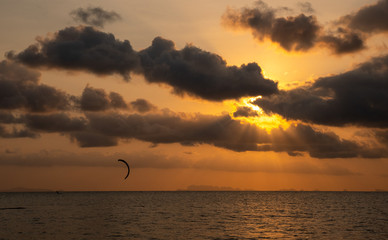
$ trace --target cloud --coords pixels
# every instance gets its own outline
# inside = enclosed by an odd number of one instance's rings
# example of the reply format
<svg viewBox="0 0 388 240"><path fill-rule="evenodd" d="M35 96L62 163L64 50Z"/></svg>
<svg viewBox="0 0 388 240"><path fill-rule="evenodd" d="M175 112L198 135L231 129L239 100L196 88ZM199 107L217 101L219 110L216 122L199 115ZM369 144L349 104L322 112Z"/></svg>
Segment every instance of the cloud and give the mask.
<svg viewBox="0 0 388 240"><path fill-rule="evenodd" d="M107 95L106 94L104 89L95 89L91 87L86 87L83 91L80 101L81 108L82 110L91 111L99 111L107 109L109 104L109 100Z"/></svg>
<svg viewBox="0 0 388 240"><path fill-rule="evenodd" d="M13 128L10 132L5 126L1 125L0 126L0 137L3 138L27 138L25 137L32 138L36 138L40 135L30 130L25 128L21 129Z"/></svg>
<svg viewBox="0 0 388 240"><path fill-rule="evenodd" d="M158 108L145 99L137 99L134 101L130 102L130 106L131 108L132 109L139 112L139 113L143 113L155 110Z"/></svg>
<svg viewBox="0 0 388 240"><path fill-rule="evenodd" d="M324 35L320 37L320 42L325 45L332 49L334 53L339 54L349 53L358 51L363 49L366 48L365 46L363 37L359 34L354 32L350 32L345 30L342 28L338 28L337 33L335 34Z"/></svg>
<svg viewBox="0 0 388 240"><path fill-rule="evenodd" d="M285 49L289 51L292 50L301 51L307 50L314 46L314 43L318 33L319 27L314 16L308 16L301 14L295 17L290 16L286 18L276 18L272 26L272 31L270 36L271 40L278 43Z"/></svg>
<svg viewBox="0 0 388 240"><path fill-rule="evenodd" d="M77 143L81 147L101 147L116 146L118 143L117 137L113 137L90 131L87 119L83 117L72 117L67 114L63 113L56 113L58 114L40 115L34 114L30 114L26 115L26 127L35 131L43 132L58 133L65 133L69 136L72 141Z"/></svg>
<svg viewBox="0 0 388 240"><path fill-rule="evenodd" d="M303 13L311 14L316 12L315 11L313 8L311 3L309 2L298 2L298 4L297 4L300 8Z"/></svg>
<svg viewBox="0 0 388 240"><path fill-rule="evenodd" d="M110 102L110 106L115 109L127 109L128 107L124 100L124 98L118 93L114 92L110 92L109 95Z"/></svg>
<svg viewBox="0 0 388 240"><path fill-rule="evenodd" d="M83 91L82 95L80 99L80 108L85 111L103 111L109 109L115 108L116 109L125 109L127 108L127 104L125 102L123 98L120 94L113 92L110 93L108 97L104 89L98 89L87 86Z"/></svg>
<svg viewBox="0 0 388 240"><path fill-rule="evenodd" d="M307 16L303 14L299 14L298 16L276 17L276 10L268 7L267 5L260 2L262 4L256 4L256 7L252 8L248 8L236 9L228 8L222 17L223 24L228 27L248 29L252 31L253 35L260 41L267 38L274 42L278 43L283 48L288 51L305 51L314 46L316 40L320 30L320 28L315 17L313 16Z"/></svg>
<svg viewBox="0 0 388 240"><path fill-rule="evenodd" d="M264 151L285 152L292 156L308 155L317 158L387 157L387 151L381 145L385 141L384 134L374 135L380 146L343 139L332 132L322 131L302 123L285 128L273 129L270 133L256 125L241 122L228 115L216 116L175 113L165 109L160 110L143 98L126 104L121 94L87 86L80 97L71 96L52 87L39 83L39 73L22 66L18 62L34 67L43 67L87 71L102 75L119 74L128 79L131 73L142 74L149 83L166 84L172 87L175 94L182 95L186 94L214 101L260 95L264 97L256 102L264 111L277 113L289 119L301 120L305 122L338 126L350 124L371 127L387 128L387 103L388 56L376 58L348 72L319 79L309 86L279 92L276 82L264 78L261 68L255 63L230 67L220 55L205 51L190 44L179 50L172 41L158 37L153 40L151 46L140 51L133 50L129 42L116 40L113 35L101 32L91 27L68 27L50 37L39 39L37 45L32 45L19 54L9 53L8 58L13 60L2 61L0 65L0 107L1 137L36 137L38 133L59 133L65 135L81 147L103 147L119 145L120 140L135 139L151 143L152 145L176 143L186 146L206 144L237 152L252 151ZM292 18L276 18L274 10L263 5L255 20L269 24L259 25L260 33L271 37L285 48L297 50L310 49L315 43L317 34L308 27L316 27L316 20L302 14ZM313 33L313 39L304 34L301 38L291 35L289 40L281 35L288 29L300 29ZM247 108L239 107L233 116L255 116L258 114ZM334 38L333 43L339 50L345 47ZM123 113L115 109L135 110ZM349 33L346 28L341 39ZM12 113L17 108L18 114ZM5 125L14 124L18 127Z"/></svg>
<svg viewBox="0 0 388 240"><path fill-rule="evenodd" d="M102 134L91 132L86 132L75 132L71 133L71 139L76 142L81 147L105 147L114 146L118 145L118 141L117 137L115 137L107 136Z"/></svg>
<svg viewBox="0 0 388 240"><path fill-rule="evenodd" d="M243 106L239 106L235 112L233 114L234 117L255 117L259 116L258 112L254 110L250 107Z"/></svg>
<svg viewBox="0 0 388 240"><path fill-rule="evenodd" d="M158 111L156 107L143 98L130 103L131 109L141 113L122 113L115 111L101 111L115 108L113 102L123 103L121 96L117 94L107 95L103 89L97 89L87 86L84 90L80 99L82 112L74 112L26 113L16 116L11 112L5 111L0 112L1 122L8 124L18 124L26 129L14 128L13 132L8 130L13 126L2 127L1 137L35 137L37 132L50 133L60 133L65 135L82 147L99 147L114 146L118 144L120 139L135 139L151 143L155 145L160 144L179 143L185 146L194 146L200 144L207 144L237 152L250 151L265 151L286 152L292 156L298 156L306 152L312 157L323 158L346 158L360 156L377 157L386 156L385 150L373 156L371 149L352 141L343 140L333 133L321 132L303 124L296 125L286 129L273 129L270 135L263 129L255 125L241 122L233 119L228 115L217 116L193 114L174 113L167 109ZM306 103L314 104L313 98L321 99L313 95L321 91L304 91L300 95L294 94L297 90L291 91L296 97L307 98ZM257 113L240 106L233 116L256 116ZM283 92L277 96L262 99L267 102L285 96L288 92ZM369 66L365 63L359 69L372 69L377 63ZM321 108L312 105L311 109L320 109L320 114L324 113ZM293 101L287 98L286 103L291 105ZM311 111L308 107L302 106L302 110ZM269 110L264 106L260 105L265 111ZM324 92L331 92L328 90L319 89ZM379 90L383 91L383 87L379 86ZM356 89L354 84L352 90Z"/></svg>
<svg viewBox="0 0 388 240"><path fill-rule="evenodd" d="M26 126L31 129L39 131L50 132L65 132L80 131L85 129L87 125L86 119L82 117L71 117L64 113L57 113L53 114L44 115L32 114L26 114Z"/></svg>
<svg viewBox="0 0 388 240"><path fill-rule="evenodd" d="M16 63L4 60L0 64L0 109L23 109L34 112L44 112L58 110L65 110L70 107L69 96L64 92L49 86L43 84L39 84L39 74L35 71L30 70Z"/></svg>
<svg viewBox="0 0 388 240"><path fill-rule="evenodd" d="M155 144L165 144L178 143L185 146L193 146L201 144L207 144L237 152L252 151L265 151L286 152L291 156L299 156L304 153L308 153L313 158L352 158L357 157L376 158L388 156L388 152L379 147L339 138L334 132L321 131L304 124L295 124L286 129L281 128L272 130L270 134L256 125L245 123L232 119L229 115L217 116L178 114L165 110L157 113L137 114L124 114L116 112L96 112L86 114L86 120L81 118L72 118L61 116L47 116L47 120L41 116L35 119L38 123L45 122L39 127L35 124L28 124L32 129L49 132L68 132L70 137L82 147L100 147L117 145L119 139L135 139ZM60 119L51 127L47 126L55 121L48 121L54 117Z"/></svg>
<svg viewBox="0 0 388 240"><path fill-rule="evenodd" d="M257 2L254 7L247 7L239 9L228 8L222 17L222 22L224 26L235 29L239 29L250 30L255 38L259 41L267 39L279 44L282 48L288 51L306 51L316 46L323 46L328 48L336 54L343 54L356 52L366 48L365 43L368 37L375 33L386 32L388 29L388 19L387 15L388 7L388 0L382 0L375 4L363 7L356 12L339 18L330 26L325 27L318 23L317 18L313 15L304 15L314 13L310 3L307 2L298 4L303 13L295 16L278 17L279 9L273 9L261 1Z"/></svg>
<svg viewBox="0 0 388 240"><path fill-rule="evenodd" d="M376 4L370 5L363 7L356 12L352 14L342 17L341 21L346 24L352 29L358 30L366 33L383 32L388 31L388 0L379 0Z"/></svg>
<svg viewBox="0 0 388 240"><path fill-rule="evenodd" d="M302 124L292 125L286 130L280 128L271 130L272 146L264 145L263 144L262 149L272 150L276 152L280 151L284 151L292 153L297 152L309 152L310 156L316 158L348 158L357 157L360 153L356 150L361 146L354 142L340 139L337 135L332 132L321 132L314 130L311 126Z"/></svg>
<svg viewBox="0 0 388 240"><path fill-rule="evenodd" d="M377 58L374 58L368 62L361 64L353 70L340 74L321 78L316 80L311 86L301 87L287 91L281 91L279 94L261 99L257 99L255 103L268 113L276 113L288 119L300 120L311 123L335 126L356 125L355 126L388 128L388 94L388 55Z"/></svg>
<svg viewBox="0 0 388 240"><path fill-rule="evenodd" d="M20 64L14 63L16 62L3 60L0 63L0 79L3 80L13 81L19 83L26 83L37 84L39 81L40 75L41 75L38 71L32 70Z"/></svg>
<svg viewBox="0 0 388 240"><path fill-rule="evenodd" d="M250 125L241 125L239 121L232 120L228 115L224 116L210 116L198 115L188 118L183 115L170 112L164 112L160 114L148 114L144 115L134 114L128 115L116 113L106 114L96 113L86 114L90 124L90 129L95 132L108 136L113 136L128 139L132 138L157 144L164 143L178 143L189 146L197 144L209 144L237 151L257 150L256 145L266 139L267 133L263 130Z"/></svg>
<svg viewBox="0 0 388 240"><path fill-rule="evenodd" d="M82 70L104 75L113 74L119 74L128 80L131 72L142 74L149 83L163 83L171 86L174 93L180 95L187 94L209 100L220 101L226 99L234 99L248 96L269 95L278 92L277 82L264 78L261 68L255 63L244 64L239 67L235 66L227 66L226 61L218 55L202 50L189 44L181 50L176 50L173 42L159 37L154 39L151 46L139 52L134 51L128 40L122 41L116 40L113 35L101 32L91 27L69 27L55 33L54 37L38 39L38 44L30 46L23 51L17 54L9 52L6 57L33 67L43 67L73 70Z"/></svg>
<svg viewBox="0 0 388 240"><path fill-rule="evenodd" d="M386 146L384 147L388 147L388 130L376 130L375 132L374 130L374 135L377 140L382 144Z"/></svg>
<svg viewBox="0 0 388 240"><path fill-rule="evenodd" d="M70 12L70 14L75 21L78 22L94 26L103 28L106 23L121 20L121 18L119 14L113 11L109 12L99 7L89 7L85 9L81 8L79 8Z"/></svg>
<svg viewBox="0 0 388 240"><path fill-rule="evenodd" d="M365 43L366 39L377 33L388 32L388 0L379 0L376 4L364 6L354 13L344 16L337 20L335 26L338 26L338 30L333 33L322 37L320 41L333 49L338 54L357 51L366 48Z"/></svg>
<svg viewBox="0 0 388 240"><path fill-rule="evenodd" d="M15 123L23 123L24 121L23 116L16 116L11 112L4 111L0 111L0 123L10 124Z"/></svg>
<svg viewBox="0 0 388 240"><path fill-rule="evenodd" d="M172 41L157 37L153 41L150 47L139 52L144 75L148 82L165 83L173 87L174 93L179 94L186 93L206 99L219 101L219 100L240 98L248 96L269 95L277 92L277 83L264 78L261 68L255 63L250 63L239 67L235 66L227 66L225 61L218 55L204 51L192 45L188 45L181 50L176 50Z"/></svg>
<svg viewBox="0 0 388 240"><path fill-rule="evenodd" d="M38 43L34 45L30 45L27 49L17 54L11 52L7 53L7 57L23 63L32 67L37 67L58 68L72 70L83 70L90 71L96 74L104 75L115 74L121 74L127 81L129 78L129 74L137 68L139 63L138 57L128 40L122 41L116 39L113 34L108 34L97 30L91 27L86 27L80 26L78 27L69 27L55 33L53 37L41 38L37 39Z"/></svg>

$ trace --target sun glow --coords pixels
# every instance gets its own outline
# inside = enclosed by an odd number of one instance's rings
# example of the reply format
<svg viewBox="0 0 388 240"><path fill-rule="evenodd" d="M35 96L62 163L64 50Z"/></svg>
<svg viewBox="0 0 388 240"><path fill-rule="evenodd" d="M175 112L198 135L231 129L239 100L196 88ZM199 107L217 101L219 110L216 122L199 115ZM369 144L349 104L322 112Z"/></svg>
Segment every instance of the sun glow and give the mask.
<svg viewBox="0 0 388 240"><path fill-rule="evenodd" d="M275 128L283 127L281 128L286 129L292 124L286 120L279 115L275 114L268 115L258 106L252 103L255 101L262 98L262 96L256 96L258 97L244 98L239 102L234 104L234 112L230 114L233 119L239 120L243 122L254 124L261 128L262 128L269 132ZM235 116L235 112L240 108L247 108L251 109L254 114L252 114L245 116Z"/></svg>
<svg viewBox="0 0 388 240"><path fill-rule="evenodd" d="M244 105L242 106L247 106L261 114L263 114L264 113L262 109L258 106L251 103L258 99L261 99L262 97L263 96L258 96L256 97L246 98L242 100L242 101Z"/></svg>

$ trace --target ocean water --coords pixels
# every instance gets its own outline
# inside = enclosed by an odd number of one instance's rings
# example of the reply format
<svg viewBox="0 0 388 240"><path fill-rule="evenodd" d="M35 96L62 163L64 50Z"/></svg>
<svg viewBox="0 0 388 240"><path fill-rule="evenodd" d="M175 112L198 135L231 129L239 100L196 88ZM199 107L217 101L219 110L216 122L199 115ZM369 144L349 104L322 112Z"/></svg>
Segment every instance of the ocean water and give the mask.
<svg viewBox="0 0 388 240"><path fill-rule="evenodd" d="M384 192L182 192L64 192L60 194L54 193L0 193L0 240L55 239L65 240L98 239L388 239L388 193Z"/></svg>

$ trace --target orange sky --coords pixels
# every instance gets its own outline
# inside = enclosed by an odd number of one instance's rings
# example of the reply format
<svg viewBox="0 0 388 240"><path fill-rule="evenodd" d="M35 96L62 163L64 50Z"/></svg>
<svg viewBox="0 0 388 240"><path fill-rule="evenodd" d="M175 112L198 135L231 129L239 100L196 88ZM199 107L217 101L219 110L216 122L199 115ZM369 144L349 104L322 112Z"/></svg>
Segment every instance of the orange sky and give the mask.
<svg viewBox="0 0 388 240"><path fill-rule="evenodd" d="M388 6L387 1L312 1L302 4L298 1L267 1L266 5L253 1L170 1L112 1L106 2L82 1L51 2L39 1L0 1L1 29L9 29L0 40L0 49L3 53L0 65L0 183L0 190L19 188L86 191L91 190L174 190L205 186L209 188L226 187L237 190L343 190L362 191L387 190L388 148L388 108L383 104L388 98L387 26L377 24L366 30L362 28L362 22L375 23L367 11ZM118 158L126 159L132 168L129 178L124 181L125 169L117 162ZM93 10L98 8L110 16L92 22ZM228 9L233 9L234 25L224 21ZM82 20L75 10L88 12L91 18ZM251 19L256 16L258 24L252 25L244 17L245 13ZM312 35L294 35L298 27ZM292 26L279 31L282 21ZM356 44L349 36L362 40L362 46ZM298 25L299 19L310 27Z"/></svg>

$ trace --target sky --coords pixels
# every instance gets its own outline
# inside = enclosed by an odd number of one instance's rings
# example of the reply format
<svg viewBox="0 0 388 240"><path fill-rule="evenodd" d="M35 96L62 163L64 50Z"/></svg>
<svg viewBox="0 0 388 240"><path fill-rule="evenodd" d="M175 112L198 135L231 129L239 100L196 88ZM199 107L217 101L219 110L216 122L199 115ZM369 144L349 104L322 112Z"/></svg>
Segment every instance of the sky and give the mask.
<svg viewBox="0 0 388 240"><path fill-rule="evenodd" d="M0 190L37 189L72 191L226 190L278 190L365 191L388 190L388 0L305 1L283 0L262 1L232 0L198 1L174 0L94 1L0 0L0 53ZM126 168L116 159L125 159L131 167L131 173L125 181Z"/></svg>

